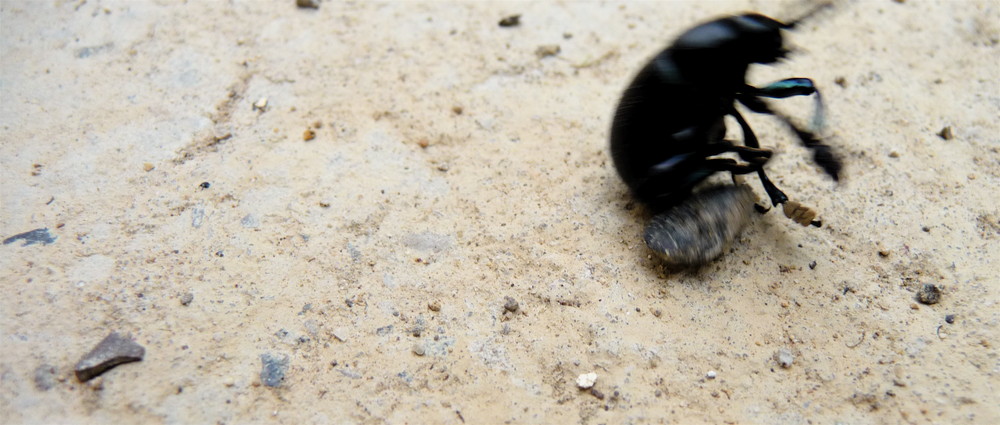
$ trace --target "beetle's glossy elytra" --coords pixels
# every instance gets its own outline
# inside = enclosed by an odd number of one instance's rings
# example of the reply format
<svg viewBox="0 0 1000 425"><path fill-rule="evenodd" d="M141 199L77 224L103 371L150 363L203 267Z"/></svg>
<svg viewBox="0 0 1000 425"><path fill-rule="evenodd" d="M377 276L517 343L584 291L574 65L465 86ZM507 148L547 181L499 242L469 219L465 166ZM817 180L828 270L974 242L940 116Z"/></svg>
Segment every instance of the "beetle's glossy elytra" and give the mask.
<svg viewBox="0 0 1000 425"><path fill-rule="evenodd" d="M772 110L762 98L780 98L814 95L817 101L816 122L822 122L822 105L818 90L810 79L801 77L785 79L761 88L746 84L745 75L750 64L771 64L785 57L788 52L783 45L783 31L794 27L801 19L787 24L759 14L750 13L711 21L688 30L641 69L624 93L617 108L611 131L611 153L616 170L636 198L658 213L664 213L689 201L699 184L714 173L727 171L734 175L756 173L773 205L786 204L790 198L770 181L763 168L773 153L769 150L762 149L753 131L735 107L737 101L753 112L772 115L782 120L813 153L814 161L833 179L838 179L841 166L835 155L812 131L801 128L782 115ZM801 224L819 226L815 212L795 202L783 208L788 216ZM742 145L726 138L725 116L734 117L743 134ZM707 199L715 206L722 206L724 190L698 198L703 204ZM734 152L740 160L717 156ZM668 238L692 239L682 235L663 235ZM693 249L697 252L722 252L714 249ZM706 262L712 258L704 258L693 263Z"/></svg>

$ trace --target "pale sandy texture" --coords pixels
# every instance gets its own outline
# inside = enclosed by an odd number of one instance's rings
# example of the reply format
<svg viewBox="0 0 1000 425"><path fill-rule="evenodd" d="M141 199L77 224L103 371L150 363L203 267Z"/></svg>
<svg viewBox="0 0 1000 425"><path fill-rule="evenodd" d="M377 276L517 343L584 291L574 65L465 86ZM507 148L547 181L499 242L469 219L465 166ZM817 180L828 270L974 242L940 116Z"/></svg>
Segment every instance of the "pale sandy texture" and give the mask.
<svg viewBox="0 0 1000 425"><path fill-rule="evenodd" d="M625 207L630 201L606 154L608 128L617 97L642 63L686 27L722 14L754 9L781 19L808 8L799 2L583 3L323 2L318 10L297 9L292 1L3 1L0 7L0 185L0 238L46 227L59 239L49 245L0 244L0 422L7 423L729 423L1000 423L1000 286L1000 135L1000 6L994 1L844 1L789 36L801 51L781 67L754 69L749 78L757 84L788 76L811 76L823 90L829 107L829 142L844 156L846 179L838 186L823 176L785 130L766 117L750 117L764 145L777 150L768 172L792 197L821 211L824 228L801 228L774 212L754 221L731 251L699 272L664 273L639 239L646 212ZM84 385L74 380L72 366L113 329L133 336L147 351L142 362L123 365ZM261 385L261 357L289 360L279 388ZM924 282L944 287L940 304L918 305L914 294ZM809 99L781 100L779 108L803 120L810 116ZM596 372L595 394L576 388L577 376ZM780 368L774 355L784 348L794 356L790 368ZM521 13L520 27L499 28L499 19ZM539 59L537 47L559 44L558 55ZM955 138L945 141L936 133L950 125ZM305 142L302 134L316 123L315 139ZM515 312L505 310L505 295L518 302ZM267 97L263 113L251 105Z"/></svg>

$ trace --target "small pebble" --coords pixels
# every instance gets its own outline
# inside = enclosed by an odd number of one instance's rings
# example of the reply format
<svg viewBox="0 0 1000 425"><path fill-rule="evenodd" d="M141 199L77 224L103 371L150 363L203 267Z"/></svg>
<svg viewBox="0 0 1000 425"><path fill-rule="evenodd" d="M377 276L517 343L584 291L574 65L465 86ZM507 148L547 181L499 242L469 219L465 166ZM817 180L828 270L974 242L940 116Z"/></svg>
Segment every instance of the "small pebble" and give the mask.
<svg viewBox="0 0 1000 425"><path fill-rule="evenodd" d="M194 297L193 293L189 292L184 294L180 297L180 301L181 305L186 306L193 302Z"/></svg>
<svg viewBox="0 0 1000 425"><path fill-rule="evenodd" d="M590 394L596 398L600 400L602 400L605 398L604 394L595 388L591 388L590 390Z"/></svg>
<svg viewBox="0 0 1000 425"><path fill-rule="evenodd" d="M253 105L253 110L263 112L267 109L268 101L267 97L263 97L256 101Z"/></svg>
<svg viewBox="0 0 1000 425"><path fill-rule="evenodd" d="M147 162L143 164L143 170L148 172L149 171L153 170L155 168L153 164Z"/></svg>
<svg viewBox="0 0 1000 425"><path fill-rule="evenodd" d="M501 27L514 27L520 25L520 20L521 14L511 15L503 18L499 21L498 25Z"/></svg>
<svg viewBox="0 0 1000 425"><path fill-rule="evenodd" d="M597 378L597 374L593 372L579 375L576 381L577 386L581 389L588 389L594 386Z"/></svg>
<svg viewBox="0 0 1000 425"><path fill-rule="evenodd" d="M199 184L199 187L203 189L207 189L210 188L211 184L212 183L205 181L207 182L201 182L203 183Z"/></svg>
<svg viewBox="0 0 1000 425"><path fill-rule="evenodd" d="M316 133L311 129L306 129L303 133L303 140L306 141L310 141L316 138Z"/></svg>
<svg viewBox="0 0 1000 425"><path fill-rule="evenodd" d="M509 312L515 312L519 309L519 305L517 301L511 297L505 295L504 309Z"/></svg>
<svg viewBox="0 0 1000 425"><path fill-rule="evenodd" d="M277 387L281 385L284 379L289 363L289 357L286 355L279 356L268 353L260 355L262 366L260 374L260 379L263 384L270 387Z"/></svg>
<svg viewBox="0 0 1000 425"><path fill-rule="evenodd" d="M435 312L439 312L441 308L440 302L435 300L428 303L428 309Z"/></svg>
<svg viewBox="0 0 1000 425"><path fill-rule="evenodd" d="M296 5L300 8L307 8L318 9L320 5L320 0L296 0Z"/></svg>
<svg viewBox="0 0 1000 425"><path fill-rule="evenodd" d="M706 373L706 378L710 380L714 380L717 376L717 375L716 371L712 370L711 370Z"/></svg>
<svg viewBox="0 0 1000 425"><path fill-rule="evenodd" d="M542 45L537 48L534 54L540 59L547 57L559 55L561 49L559 45L554 44L552 45Z"/></svg>
<svg viewBox="0 0 1000 425"><path fill-rule="evenodd" d="M425 354L425 349L423 345L421 344L415 344L412 348L413 355L414 354L418 356L424 356Z"/></svg>
<svg viewBox="0 0 1000 425"><path fill-rule="evenodd" d="M794 356L789 350L785 349L781 349L775 353L774 358L777 362L782 368L790 368L794 361Z"/></svg>
<svg viewBox="0 0 1000 425"><path fill-rule="evenodd" d="M945 126L938 134L939 137L945 140L952 140L954 137L953 132L951 126Z"/></svg>
<svg viewBox="0 0 1000 425"><path fill-rule="evenodd" d="M953 314L948 314L950 315L946 315L945 318L946 323L951 324L953 324L955 321L955 317L957 317Z"/></svg>
<svg viewBox="0 0 1000 425"><path fill-rule="evenodd" d="M929 305L935 304L939 302L941 298L941 290L936 285L932 284L924 284L920 290L917 295L917 300L921 303Z"/></svg>
<svg viewBox="0 0 1000 425"><path fill-rule="evenodd" d="M141 346L127 337L123 337L116 332L112 332L80 360L75 367L75 374L80 382L86 382L121 364L139 361L144 357L145 349Z"/></svg>

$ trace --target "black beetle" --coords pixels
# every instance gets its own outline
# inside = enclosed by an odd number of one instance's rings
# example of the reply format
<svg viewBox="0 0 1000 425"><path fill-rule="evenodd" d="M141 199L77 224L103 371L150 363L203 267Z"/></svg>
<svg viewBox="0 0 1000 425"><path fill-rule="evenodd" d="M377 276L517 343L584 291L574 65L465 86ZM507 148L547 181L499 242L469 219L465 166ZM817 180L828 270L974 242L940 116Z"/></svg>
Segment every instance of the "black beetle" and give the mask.
<svg viewBox="0 0 1000 425"><path fill-rule="evenodd" d="M657 216L646 230L646 243L669 263L694 266L708 261L721 253L727 240L713 242L690 250L700 255L679 255L665 246L677 246L674 242L681 240L698 241L698 236L671 234L702 225L722 226L727 228L695 230L704 234L726 235L730 241L747 220L724 220L719 213L729 205L736 211L747 210L752 201L743 187L725 185L719 189L695 193L695 187L716 172L728 171L734 176L756 172L774 207L782 203L786 215L802 225L821 226L814 211L791 200L770 181L762 168L773 152L761 148L751 128L734 106L738 102L754 112L776 116L784 122L813 153L814 160L833 180L838 180L841 164L830 148L821 142L813 131L800 128L787 117L771 109L762 98L782 98L814 94L817 105L815 123L822 121L822 99L812 80L805 78L788 78L759 89L746 83L745 75L750 64L773 64L789 53L783 45L782 31L793 28L810 14L787 24L760 14L751 13L723 18L701 24L685 32L671 45L655 56L638 74L624 93L617 108L611 131L610 149L616 170L638 200L650 207ZM712 206L702 214L719 216L697 219L690 215L670 213L686 203L698 206ZM726 139L726 115L734 118L742 130L743 146ZM743 162L715 156L734 152Z"/></svg>

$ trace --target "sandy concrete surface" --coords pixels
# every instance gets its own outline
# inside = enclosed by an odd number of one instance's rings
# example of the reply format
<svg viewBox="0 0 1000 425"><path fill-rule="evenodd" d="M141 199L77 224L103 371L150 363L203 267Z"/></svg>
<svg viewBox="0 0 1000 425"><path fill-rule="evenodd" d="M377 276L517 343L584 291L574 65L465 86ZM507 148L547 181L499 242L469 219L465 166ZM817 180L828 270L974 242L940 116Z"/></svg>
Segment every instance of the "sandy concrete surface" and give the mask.
<svg viewBox="0 0 1000 425"><path fill-rule="evenodd" d="M780 67L755 67L748 77L755 85L794 75L813 77L828 101L828 138L845 161L845 179L838 185L823 175L785 128L766 116L749 117L763 145L778 152L766 168L775 182L796 199L821 211L823 228L802 228L774 212L756 218L723 257L698 271L665 271L639 238L649 213L632 203L607 154L608 129L618 96L642 64L683 30L704 20L749 9L788 19L810 8L802 1L652 2L322 2L318 9L297 8L294 1L6 1L0 2L0 203L0 239L46 228L0 247L0 423L285 423L527 423L1000 424L1000 248L1000 5L995 1L843 1L788 35L798 52ZM144 346L145 356L82 384L73 373L78 361L114 330ZM804 123L812 112L808 97L772 102ZM942 288L940 303L927 306L915 298L925 283ZM577 388L579 375L596 373L593 391ZM498 20L520 13L520 26L499 27Z"/></svg>

